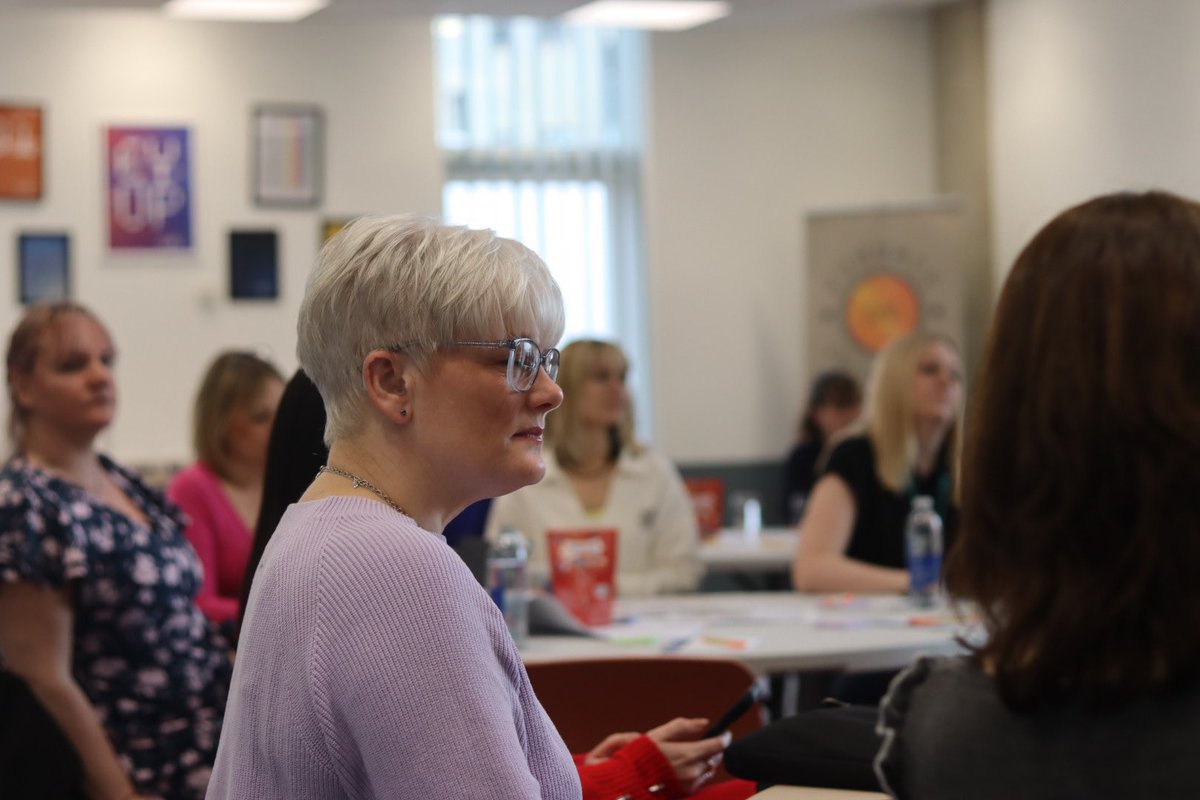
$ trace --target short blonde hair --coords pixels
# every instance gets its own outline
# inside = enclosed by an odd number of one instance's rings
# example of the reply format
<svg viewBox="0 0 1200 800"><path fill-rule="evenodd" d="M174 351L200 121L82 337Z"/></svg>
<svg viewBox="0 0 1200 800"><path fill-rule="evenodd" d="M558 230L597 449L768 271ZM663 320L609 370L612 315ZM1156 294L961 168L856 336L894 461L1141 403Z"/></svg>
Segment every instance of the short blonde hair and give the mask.
<svg viewBox="0 0 1200 800"><path fill-rule="evenodd" d="M597 363L609 359L614 360L624 369L629 363L620 347L613 343L597 340L577 340L566 346L562 351L558 379L564 398L560 407L547 416L545 436L560 464L570 467L578 464L582 440L581 435L582 428L578 398ZM610 432L612 450L609 455L615 459L622 450L635 447L632 403L627 399L625 413L621 422L614 426Z"/></svg>
<svg viewBox="0 0 1200 800"><path fill-rule="evenodd" d="M399 215L363 217L350 223L326 243L309 278L298 321L298 359L320 392L327 410L326 443L354 433L361 427L367 402L361 367L370 351L402 344L417 363L425 363L438 348L457 340L501 340L523 335L533 337L542 349L556 344L564 329L564 314L561 291L541 259L530 248L489 231L447 226L427 217Z"/></svg>
<svg viewBox="0 0 1200 800"><path fill-rule="evenodd" d="M211 363L201 381L195 400L193 418L193 445L197 458L222 478L228 478L228 459L226 437L230 417L234 410L253 402L269 380L283 381L282 375L272 364L249 352L227 351L219 354Z"/></svg>
<svg viewBox="0 0 1200 800"><path fill-rule="evenodd" d="M895 339L879 352L874 361L868 382L861 425L853 426L860 432L865 432L872 442L875 452L877 474L882 484L895 492L903 492L915 465L918 453L912 398L912 387L921 353L932 343L942 343L958 354L958 348L948 337L931 332L917 331ZM963 402L959 404L955 419L946 435L947 466L953 481L957 482Z"/></svg>

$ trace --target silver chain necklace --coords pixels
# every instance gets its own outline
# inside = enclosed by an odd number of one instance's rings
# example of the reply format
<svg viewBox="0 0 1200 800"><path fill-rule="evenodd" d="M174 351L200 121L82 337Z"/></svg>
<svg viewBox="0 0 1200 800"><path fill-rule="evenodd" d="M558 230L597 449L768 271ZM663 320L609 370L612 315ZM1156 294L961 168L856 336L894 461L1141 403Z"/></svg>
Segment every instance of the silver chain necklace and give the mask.
<svg viewBox="0 0 1200 800"><path fill-rule="evenodd" d="M322 465L319 469L319 473L329 473L343 477L351 481L353 489L364 488L376 495L397 512L406 516L410 516L406 510L381 489L365 479L348 471L328 465Z"/></svg>

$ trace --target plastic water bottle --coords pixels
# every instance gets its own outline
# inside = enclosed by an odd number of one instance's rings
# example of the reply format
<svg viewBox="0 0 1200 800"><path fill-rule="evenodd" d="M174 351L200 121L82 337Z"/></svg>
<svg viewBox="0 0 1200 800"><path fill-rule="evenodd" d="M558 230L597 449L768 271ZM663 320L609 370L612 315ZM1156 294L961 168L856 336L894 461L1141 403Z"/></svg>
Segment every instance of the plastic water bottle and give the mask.
<svg viewBox="0 0 1200 800"><path fill-rule="evenodd" d="M915 605L923 607L933 606L937 595L941 572L943 552L943 529L942 520L934 508L933 499L928 496L915 496L912 501L904 532L910 581L909 596Z"/></svg>
<svg viewBox="0 0 1200 800"><path fill-rule="evenodd" d="M742 507L742 519L743 533L748 540L753 540L759 537L762 527L762 509L761 502L755 495L746 499Z"/></svg>
<svg viewBox="0 0 1200 800"><path fill-rule="evenodd" d="M511 636L519 644L527 637L529 625L528 605L529 601L529 581L527 569L528 557L528 542L520 531L505 527L489 548L486 564L486 584L488 592L502 613Z"/></svg>
<svg viewBox="0 0 1200 800"><path fill-rule="evenodd" d="M733 523L740 528L741 536L748 541L756 540L761 532L762 524L762 506L757 493L752 491L740 491L730 494L730 500L734 513Z"/></svg>

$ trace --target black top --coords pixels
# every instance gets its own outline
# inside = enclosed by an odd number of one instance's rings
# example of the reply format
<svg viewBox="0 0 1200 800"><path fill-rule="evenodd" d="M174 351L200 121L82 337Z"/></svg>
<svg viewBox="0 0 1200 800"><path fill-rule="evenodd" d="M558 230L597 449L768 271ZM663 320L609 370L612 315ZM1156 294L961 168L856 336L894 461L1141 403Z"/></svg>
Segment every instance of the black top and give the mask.
<svg viewBox="0 0 1200 800"><path fill-rule="evenodd" d="M834 447L822 475L833 474L845 481L854 496L855 512L854 526L845 556L879 566L898 568L906 568L903 529L914 496L925 495L933 497L936 509L943 519L944 540L947 552L954 539L957 525L957 510L951 506L951 483L948 471L945 445L941 450L934 471L927 477L912 476L908 489L902 493L893 492L881 483L876 470L873 444L867 436L857 436L843 440Z"/></svg>
<svg viewBox="0 0 1200 800"><path fill-rule="evenodd" d="M817 477L817 463L823 448L824 442L804 442L793 448L784 466L784 518L789 520L793 518L792 497L805 498L811 493Z"/></svg>
<svg viewBox="0 0 1200 800"><path fill-rule="evenodd" d="M1090 800L1128 800L1132 798L1192 798L1200 796L1200 778L1194 766L1195 743L1200 732L1200 688L1190 683L1173 692L1147 696L1111 711L1089 711L1075 702L1021 714L1006 707L993 680L963 658L917 660L895 680L880 710L881 747L876 767L890 797L926 800L982 800L1086 798Z"/></svg>

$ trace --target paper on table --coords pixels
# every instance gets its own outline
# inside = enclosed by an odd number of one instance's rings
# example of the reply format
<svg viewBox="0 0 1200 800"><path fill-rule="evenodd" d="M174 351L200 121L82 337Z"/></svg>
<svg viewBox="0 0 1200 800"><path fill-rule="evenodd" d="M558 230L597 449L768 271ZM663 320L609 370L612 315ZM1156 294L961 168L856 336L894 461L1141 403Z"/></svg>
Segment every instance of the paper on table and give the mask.
<svg viewBox="0 0 1200 800"><path fill-rule="evenodd" d="M637 614L637 618L645 621L654 620L664 624L680 624L684 622L701 622L707 625L726 625L742 623L754 624L768 622L807 622L812 618L814 611L811 607L775 607L768 605L764 607L742 608L727 606L715 606L690 609L684 612L667 608L642 610Z"/></svg>
<svg viewBox="0 0 1200 800"><path fill-rule="evenodd" d="M901 628L910 627L945 628L968 627L977 621L977 616L966 609L940 604L930 608L916 608L905 598L900 596L886 597L845 594L822 597L819 609L810 620L815 628Z"/></svg>
<svg viewBox="0 0 1200 800"><path fill-rule="evenodd" d="M727 655L746 652L757 648L760 640L756 637L733 637L705 634L692 638L673 652L692 654L712 654Z"/></svg>
<svg viewBox="0 0 1200 800"><path fill-rule="evenodd" d="M535 593L530 596L528 609L529 617L529 632L533 635L560 635L594 637L594 633L575 618L552 594Z"/></svg>
<svg viewBox="0 0 1200 800"><path fill-rule="evenodd" d="M701 622L683 622L679 620L644 620L637 618L605 626L598 626L591 629L594 635L619 645L655 645L665 647L670 643L690 639L699 635L703 628Z"/></svg>

